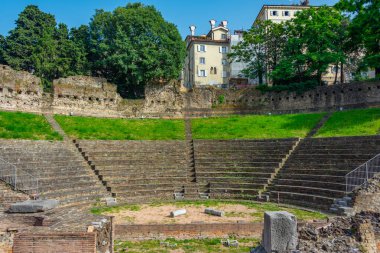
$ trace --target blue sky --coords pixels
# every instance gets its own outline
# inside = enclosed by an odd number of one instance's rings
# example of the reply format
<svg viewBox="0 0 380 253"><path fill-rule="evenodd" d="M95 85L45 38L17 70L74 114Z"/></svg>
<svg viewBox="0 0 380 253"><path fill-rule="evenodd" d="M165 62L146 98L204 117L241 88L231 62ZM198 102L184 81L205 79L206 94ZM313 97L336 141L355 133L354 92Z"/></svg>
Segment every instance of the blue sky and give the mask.
<svg viewBox="0 0 380 253"><path fill-rule="evenodd" d="M185 37L189 32L188 26L192 24L197 25L197 34L207 33L209 28L208 20L215 19L218 21L225 20L229 20L229 28L234 29L246 29L250 27L261 8L263 4L285 4L298 3L300 0L198 0L140 0L145 4L154 5L163 15L165 19L177 25L182 36ZM57 22L62 22L66 24L70 27L76 27L82 24L88 24L96 9L102 9L110 11L119 6L124 6L129 2L135 2L137 1L119 0L1 0L0 19L0 34L5 35L14 27L14 21L17 19L18 15L27 5L32 4L39 6L42 11L55 15ZM311 0L311 5L332 5L339 0Z"/></svg>

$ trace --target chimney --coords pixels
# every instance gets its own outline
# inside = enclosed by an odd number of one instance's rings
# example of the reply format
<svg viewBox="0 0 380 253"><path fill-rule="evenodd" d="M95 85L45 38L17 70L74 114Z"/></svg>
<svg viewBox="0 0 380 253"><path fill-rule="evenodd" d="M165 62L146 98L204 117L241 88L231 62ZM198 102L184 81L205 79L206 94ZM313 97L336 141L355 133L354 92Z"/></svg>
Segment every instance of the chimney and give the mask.
<svg viewBox="0 0 380 253"><path fill-rule="evenodd" d="M229 21L225 21L225 20L221 22L221 25L225 28L227 28L228 22Z"/></svg>
<svg viewBox="0 0 380 253"><path fill-rule="evenodd" d="M191 32L191 36L195 36L195 34L196 26L192 25L189 27Z"/></svg>
<svg viewBox="0 0 380 253"><path fill-rule="evenodd" d="M217 21L213 19L209 21L210 25L211 25L211 29L215 28L216 22Z"/></svg>

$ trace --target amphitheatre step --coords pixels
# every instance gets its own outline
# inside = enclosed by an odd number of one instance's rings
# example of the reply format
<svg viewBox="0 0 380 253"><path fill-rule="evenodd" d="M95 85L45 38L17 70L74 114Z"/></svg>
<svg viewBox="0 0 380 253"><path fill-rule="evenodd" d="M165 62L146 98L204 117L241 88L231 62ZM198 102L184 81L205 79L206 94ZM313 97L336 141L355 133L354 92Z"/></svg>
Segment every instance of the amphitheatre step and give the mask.
<svg viewBox="0 0 380 253"><path fill-rule="evenodd" d="M41 192L41 194L40 194L42 197L56 199L54 198L63 199L74 196L81 196L85 194L94 193L102 193L102 189L99 185L95 185L86 187L80 186L75 186L75 185L69 188L63 188L45 192Z"/></svg>
<svg viewBox="0 0 380 253"><path fill-rule="evenodd" d="M258 189L262 189L264 186L264 184L254 183L247 183L243 182L237 183L225 181L226 182L216 182L212 181L214 182L210 182L210 188L213 189L217 188L218 189L254 189L254 190Z"/></svg>
<svg viewBox="0 0 380 253"><path fill-rule="evenodd" d="M195 158L195 165L197 168L200 167L209 167L207 168L214 167L224 167L228 166L245 167L276 167L278 166L280 162L263 162L237 161L236 162L232 161L216 161L208 162L204 161L198 162Z"/></svg>
<svg viewBox="0 0 380 253"><path fill-rule="evenodd" d="M276 202L277 202L279 198L279 203L295 205L296 206L302 206L317 210L325 210L323 211L329 210L330 206L334 202L334 198L319 196L308 194L297 193L281 191L270 191L269 193L271 201Z"/></svg>
<svg viewBox="0 0 380 253"><path fill-rule="evenodd" d="M127 179L121 178L111 178L103 175L102 180L105 182L112 184L112 186L128 185L143 184L157 184L168 181L175 181L176 183L181 182L186 182L187 178L186 176L179 177L177 176L169 177L171 176L159 176L155 178L136 178L132 177Z"/></svg>
<svg viewBox="0 0 380 253"><path fill-rule="evenodd" d="M45 194L47 193L60 191L68 189L82 188L85 187L91 188L96 187L100 188L100 182L98 181L84 181L80 182L76 182L74 185L72 182L66 182L59 184L40 186L39 189L40 192Z"/></svg>
<svg viewBox="0 0 380 253"><path fill-rule="evenodd" d="M131 171L100 171L96 170L96 173L101 176L102 176L103 180L138 180L147 180L153 178L159 178L186 177L187 174L185 169L181 169L169 170L159 169L161 170L145 170L142 174L141 170Z"/></svg>
<svg viewBox="0 0 380 253"><path fill-rule="evenodd" d="M321 188L309 187L293 185L283 185L275 184L277 185L272 185L268 187L268 191L279 191L290 192L306 194L319 196L333 198L339 198L344 196L345 195L345 191L340 191L327 188Z"/></svg>
<svg viewBox="0 0 380 253"><path fill-rule="evenodd" d="M223 182L240 183L256 183L262 185L268 183L268 180L270 179L263 177L264 178L250 177L199 177L197 181L199 183L205 182L210 183L208 182L217 183Z"/></svg>
<svg viewBox="0 0 380 253"><path fill-rule="evenodd" d="M268 166L262 167L248 167L226 166L211 167L201 166L203 167L198 166L197 169L197 173L200 172L248 172L267 173L273 173L275 169L274 167L266 167Z"/></svg>
<svg viewBox="0 0 380 253"><path fill-rule="evenodd" d="M250 172L227 172L229 171L221 172L215 172L212 171L208 172L197 172L197 178L219 177L232 177L230 176L239 177L249 177L266 178L271 176L271 173Z"/></svg>
<svg viewBox="0 0 380 253"><path fill-rule="evenodd" d="M225 194L227 195L232 194L236 194L243 195L241 194L253 195L257 195L259 191L258 189L253 189L235 188L215 188L211 186L210 189L210 194L211 196L217 194Z"/></svg>
<svg viewBox="0 0 380 253"><path fill-rule="evenodd" d="M165 161L166 160L153 160L145 159L144 161L143 157L141 160L108 160L106 161L102 160L91 162L90 161L90 165L101 166L109 165L107 166L116 165L121 165L125 164L132 165L149 165L153 163L157 165L165 166L168 162L170 163L174 163L180 165L187 165L191 164L187 161L183 160L171 160L169 159Z"/></svg>
<svg viewBox="0 0 380 253"><path fill-rule="evenodd" d="M296 174L280 173L282 174L278 174L277 179L281 179L286 180L286 179L295 180L299 180L304 181L311 180L323 182L340 183L344 183L345 181L345 177L343 176L322 175L320 174Z"/></svg>
<svg viewBox="0 0 380 253"><path fill-rule="evenodd" d="M163 195L172 197L170 198L174 198L173 196L174 192L174 189L157 189L153 190L143 190L127 191L129 192L124 191L120 192L114 192L117 198L122 198L126 199L130 197L139 197L143 196L152 198L153 200L156 197L162 196Z"/></svg>
<svg viewBox="0 0 380 253"><path fill-rule="evenodd" d="M302 169L290 169L286 168L279 174L304 174L304 175L308 174L313 175L318 174L316 175L333 176L339 176L344 177L347 173L351 171L351 169L343 170L326 169L306 169L308 168Z"/></svg>
<svg viewBox="0 0 380 253"><path fill-rule="evenodd" d="M280 185L302 186L306 187L319 188L323 188L341 191L345 191L346 190L346 186L344 183L340 183L330 182L326 185L326 181L316 181L312 178L307 179L309 180L304 180L284 179L277 179L273 180L273 184Z"/></svg>

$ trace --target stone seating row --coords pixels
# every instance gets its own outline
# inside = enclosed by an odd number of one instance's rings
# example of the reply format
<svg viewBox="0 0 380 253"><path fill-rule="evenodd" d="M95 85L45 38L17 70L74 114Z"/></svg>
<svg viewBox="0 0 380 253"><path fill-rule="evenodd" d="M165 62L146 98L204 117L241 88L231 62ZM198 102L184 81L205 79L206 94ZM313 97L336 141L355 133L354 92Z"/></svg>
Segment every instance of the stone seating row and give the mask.
<svg viewBox="0 0 380 253"><path fill-rule="evenodd" d="M279 139L275 140L230 140L216 141L194 140L194 158L197 182L199 184L208 185L209 189L210 197L217 198L255 198L268 182L272 175L297 141L297 139Z"/></svg>
<svg viewBox="0 0 380 253"><path fill-rule="evenodd" d="M284 203L328 210L335 199L343 197L346 189L345 180L345 175L376 155L380 152L380 136L371 136L369 137L356 137L312 138L304 139L287 161L276 177L267 188L269 194L272 199L281 203Z"/></svg>
<svg viewBox="0 0 380 253"><path fill-rule="evenodd" d="M0 157L18 168L23 170L38 178L39 194L42 199L56 199L60 201L60 207L67 207L74 206L87 207L91 206L101 199L109 196L106 189L96 177L80 155L63 142L57 141L52 142L50 141L0 140L1 145L0 152ZM28 178L23 180L28 181Z"/></svg>
<svg viewBox="0 0 380 253"><path fill-rule="evenodd" d="M78 149L80 150L100 179L120 202L136 202L163 199L173 199L174 193L182 188L187 183L190 171L191 162L190 157L190 150L187 142L183 141L76 141Z"/></svg>

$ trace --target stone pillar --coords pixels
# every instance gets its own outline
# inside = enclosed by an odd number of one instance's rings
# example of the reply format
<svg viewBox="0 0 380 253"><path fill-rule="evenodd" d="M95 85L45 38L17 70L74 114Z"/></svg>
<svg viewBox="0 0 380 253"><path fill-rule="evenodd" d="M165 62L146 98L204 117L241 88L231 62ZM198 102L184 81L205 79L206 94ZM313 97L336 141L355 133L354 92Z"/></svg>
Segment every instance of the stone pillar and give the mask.
<svg viewBox="0 0 380 253"><path fill-rule="evenodd" d="M292 250L296 250L298 242L297 223L296 217L290 213L283 211L278 212L265 212L264 217L264 225L263 240L262 244L267 253L277 252L275 253L286 253Z"/></svg>

